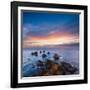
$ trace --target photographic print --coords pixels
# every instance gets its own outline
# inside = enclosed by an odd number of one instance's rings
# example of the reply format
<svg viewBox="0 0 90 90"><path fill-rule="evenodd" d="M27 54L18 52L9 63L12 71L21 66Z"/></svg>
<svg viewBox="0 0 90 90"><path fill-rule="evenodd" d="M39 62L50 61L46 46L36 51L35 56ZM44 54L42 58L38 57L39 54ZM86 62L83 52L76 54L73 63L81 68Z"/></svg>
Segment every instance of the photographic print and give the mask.
<svg viewBox="0 0 90 90"><path fill-rule="evenodd" d="M62 85L63 83L67 84L86 83L87 81L87 6L74 5L54 4L41 3L25 2L12 2L12 8L11 6L12 16L12 24L11 29L12 27L12 32L11 37L12 35L12 42L10 43L13 43L12 47L14 47L12 53L12 57L11 65L12 63L11 74L11 87L26 87L37 86L58 85Z"/></svg>
<svg viewBox="0 0 90 90"><path fill-rule="evenodd" d="M48 13L50 12L31 11L22 11L22 65L22 77L41 76L61 75L68 75L79 74L79 14L73 13L67 13L59 12L61 13L54 12Z"/></svg>

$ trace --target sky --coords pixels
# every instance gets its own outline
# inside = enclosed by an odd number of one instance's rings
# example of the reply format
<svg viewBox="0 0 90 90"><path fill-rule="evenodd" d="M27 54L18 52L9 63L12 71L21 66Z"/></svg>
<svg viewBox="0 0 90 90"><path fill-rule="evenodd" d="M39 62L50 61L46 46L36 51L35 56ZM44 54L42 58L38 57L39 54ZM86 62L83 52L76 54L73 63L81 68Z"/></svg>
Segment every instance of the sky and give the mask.
<svg viewBox="0 0 90 90"><path fill-rule="evenodd" d="M60 13L51 12L53 13L49 12L45 12L35 11L37 12L33 11L32 12L30 11L23 11L22 14L22 28L23 46L24 48L33 47L45 46L50 45L59 45L68 44L79 43L79 14L71 13L64 13L58 12Z"/></svg>

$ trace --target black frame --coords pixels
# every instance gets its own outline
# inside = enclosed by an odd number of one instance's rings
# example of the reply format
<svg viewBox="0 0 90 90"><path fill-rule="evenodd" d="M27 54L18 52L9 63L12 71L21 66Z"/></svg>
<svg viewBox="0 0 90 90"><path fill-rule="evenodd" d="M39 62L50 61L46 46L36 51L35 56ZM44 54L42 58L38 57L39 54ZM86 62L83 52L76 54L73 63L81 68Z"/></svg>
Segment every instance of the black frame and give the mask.
<svg viewBox="0 0 90 90"><path fill-rule="evenodd" d="M28 2L21 2L13 1L15 2L11 2L11 86L12 88L23 87L27 87L40 86L44 86L59 85L63 85L72 84L76 84L87 83L88 79L87 64L87 6L77 5L73 5L57 4L42 3ZM18 11L18 6L25 6L30 7L28 6L39 7L45 7L58 8L69 9L73 9L84 10L84 79L82 80L76 80L60 81L55 81L45 82L25 83L18 83L18 23L17 25L18 21L18 15L17 11L18 13L17 9Z"/></svg>

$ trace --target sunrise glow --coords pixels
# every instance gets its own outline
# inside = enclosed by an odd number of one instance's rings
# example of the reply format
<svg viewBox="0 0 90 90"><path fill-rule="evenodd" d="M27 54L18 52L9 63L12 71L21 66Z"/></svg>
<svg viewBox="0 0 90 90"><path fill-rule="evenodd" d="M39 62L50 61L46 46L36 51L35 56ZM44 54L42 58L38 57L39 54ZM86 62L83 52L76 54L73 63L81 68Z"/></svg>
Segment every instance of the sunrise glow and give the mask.
<svg viewBox="0 0 90 90"><path fill-rule="evenodd" d="M78 16L77 14L73 15L75 14L63 14L47 13L31 12L24 12L23 15L23 39L22 44L23 42L23 48L38 47L51 45L51 46L67 44L79 43L79 21Z"/></svg>
<svg viewBox="0 0 90 90"><path fill-rule="evenodd" d="M59 36L55 35L57 36L54 35L53 36L41 37L27 37L24 41L23 43L24 47L28 47L39 46L52 45L60 45L65 44L78 43L79 41L79 37L77 36L72 36L71 35L69 36L70 35L66 36L63 35Z"/></svg>

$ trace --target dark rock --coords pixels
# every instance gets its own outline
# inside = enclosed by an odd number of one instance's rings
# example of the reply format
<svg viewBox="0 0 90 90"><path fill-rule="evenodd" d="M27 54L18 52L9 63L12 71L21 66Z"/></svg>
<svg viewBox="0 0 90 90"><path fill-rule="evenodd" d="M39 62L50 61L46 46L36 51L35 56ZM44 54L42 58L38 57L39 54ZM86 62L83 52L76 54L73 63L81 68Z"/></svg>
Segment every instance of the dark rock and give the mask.
<svg viewBox="0 0 90 90"><path fill-rule="evenodd" d="M43 50L43 53L45 53L45 50Z"/></svg>
<svg viewBox="0 0 90 90"><path fill-rule="evenodd" d="M46 64L45 67L46 65L46 70L40 73L42 74L39 74L43 76L56 75L63 75L64 71L63 73L62 65L61 67L60 65L53 62L49 60L47 60Z"/></svg>
<svg viewBox="0 0 90 90"><path fill-rule="evenodd" d="M50 53L51 52L47 52L48 56Z"/></svg>
<svg viewBox="0 0 90 90"><path fill-rule="evenodd" d="M40 51L40 55L42 52L43 51Z"/></svg>
<svg viewBox="0 0 90 90"><path fill-rule="evenodd" d="M39 67L43 67L44 66L43 62L39 60L37 63L38 68Z"/></svg>
<svg viewBox="0 0 90 90"><path fill-rule="evenodd" d="M47 60L45 64L46 68L46 69L50 69L50 67L51 67L53 62L49 60Z"/></svg>
<svg viewBox="0 0 90 90"><path fill-rule="evenodd" d="M77 70L77 68L72 66L72 65L66 62L61 62L62 67L64 71L64 74L67 74L65 75L70 74L74 74Z"/></svg>
<svg viewBox="0 0 90 90"><path fill-rule="evenodd" d="M31 55L34 56L32 55L37 56L38 56L38 52L32 52Z"/></svg>
<svg viewBox="0 0 90 90"><path fill-rule="evenodd" d="M31 55L33 56L34 54L32 51Z"/></svg>
<svg viewBox="0 0 90 90"><path fill-rule="evenodd" d="M43 59L47 57L47 55L46 54L42 54L42 57Z"/></svg>
<svg viewBox="0 0 90 90"><path fill-rule="evenodd" d="M59 60L59 55L58 54L54 54L54 57L53 55L54 60Z"/></svg>
<svg viewBox="0 0 90 90"><path fill-rule="evenodd" d="M38 52L34 52L34 55L37 56L38 56Z"/></svg>

